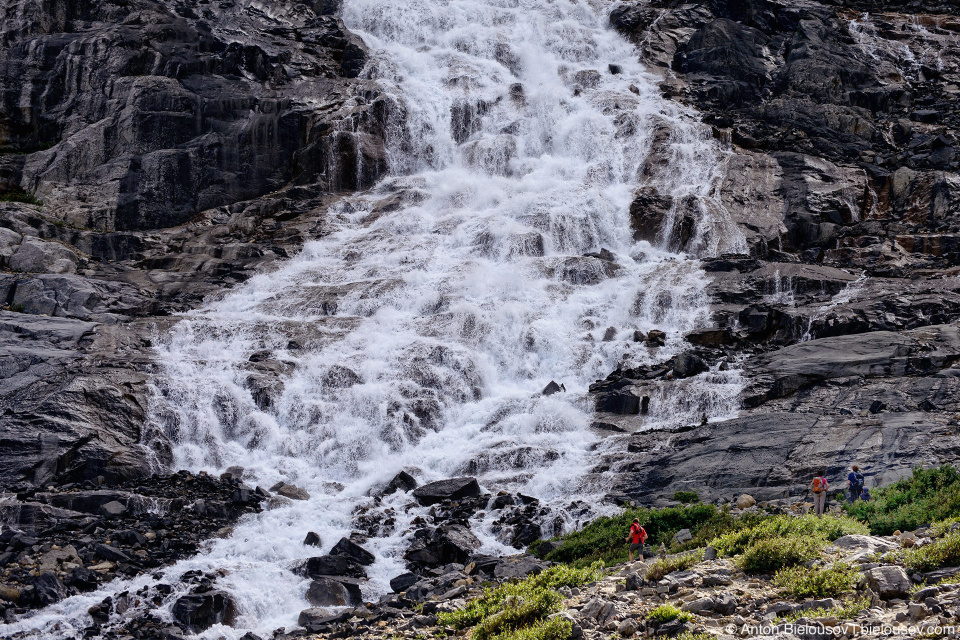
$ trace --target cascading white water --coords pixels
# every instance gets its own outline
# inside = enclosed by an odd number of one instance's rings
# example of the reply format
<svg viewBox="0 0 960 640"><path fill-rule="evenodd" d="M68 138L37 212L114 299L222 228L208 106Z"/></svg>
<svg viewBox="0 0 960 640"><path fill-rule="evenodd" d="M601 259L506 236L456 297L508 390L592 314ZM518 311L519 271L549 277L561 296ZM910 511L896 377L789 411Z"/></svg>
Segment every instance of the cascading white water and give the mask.
<svg viewBox="0 0 960 640"><path fill-rule="evenodd" d="M175 467L218 472L231 465L245 466L249 484L295 483L312 496L241 521L230 538L212 541L203 553L164 571L168 583L188 569L223 570L218 586L232 591L240 607L237 629L215 626L202 637L228 637L294 626L308 583L288 570L295 560L317 554L301 543L307 531L318 531L328 546L353 529L354 511L371 505L370 490L405 468L422 482L463 474L476 475L484 488L520 490L561 511L573 498L600 497L605 487L583 484L594 443L586 385L617 367L667 359L683 347L682 335L709 320L704 276L695 258L633 241L628 211L635 188L646 185L674 198L698 222L691 246L703 254L742 249L745 244L715 195L724 153L691 113L661 97L629 43L607 28L604 3L568 0L346 0L343 19L374 51L368 70L403 112L390 133L392 179L325 212L329 234L308 244L299 256L185 317L157 348L164 370L151 420L175 442ZM736 413L736 374L716 374L686 384L682 401L653 408L659 424L683 424ZM387 498L377 509L397 520L366 545L378 556L365 595L384 593L389 578L402 572L409 521L423 512L401 494ZM104 596L155 582L146 576L112 584L97 593L70 599L4 631L49 630L55 619L65 637L84 626L85 610ZM666 329L668 346L653 351L631 340L634 330ZM475 523L487 551L511 552L490 531L489 522ZM539 393L553 379L568 391L547 397ZM166 617L181 588L156 611Z"/></svg>

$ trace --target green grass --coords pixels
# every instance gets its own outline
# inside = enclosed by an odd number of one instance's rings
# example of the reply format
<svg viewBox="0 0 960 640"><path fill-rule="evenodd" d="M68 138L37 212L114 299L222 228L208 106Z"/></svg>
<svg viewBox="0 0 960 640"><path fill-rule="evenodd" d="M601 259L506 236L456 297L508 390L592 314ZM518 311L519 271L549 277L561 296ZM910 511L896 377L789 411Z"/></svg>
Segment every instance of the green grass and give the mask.
<svg viewBox="0 0 960 640"><path fill-rule="evenodd" d="M801 618L835 617L839 620L848 620L853 618L863 611L869 608L871 601L867 598L859 598L846 601L842 606L831 608L818 608L801 611L791 612L782 618L789 622L795 622Z"/></svg>
<svg viewBox="0 0 960 640"><path fill-rule="evenodd" d="M764 517L756 523L720 536L712 542L719 554L729 556L739 556L735 562L747 573L771 573L784 568L800 565L816 558L828 542L848 534L865 534L869 531L865 525L849 517L826 515L821 518L809 515L798 517L780 515Z"/></svg>
<svg viewBox="0 0 960 640"><path fill-rule="evenodd" d="M869 534L868 526L849 517L828 515L818 518L811 514L799 517L783 515L763 517L757 523L723 535L713 540L712 544L720 554L730 556L744 553L747 549L761 541L777 538L800 537L810 538L825 543L850 534Z"/></svg>
<svg viewBox="0 0 960 640"><path fill-rule="evenodd" d="M960 565L960 531L952 532L925 546L905 549L896 553L897 559L905 565L909 570L921 572L932 571L944 567Z"/></svg>
<svg viewBox="0 0 960 640"><path fill-rule="evenodd" d="M43 206L43 202L31 194L18 188L10 188L12 189L0 190L0 202L17 202L39 206Z"/></svg>
<svg viewBox="0 0 960 640"><path fill-rule="evenodd" d="M577 568L570 566L558 565L520 581L485 589L482 595L456 611L437 614L438 624L459 629L474 627L472 638L476 640L496 639L535 640L552 640L563 626L560 622L544 621L547 616L558 611L564 597L555 590L564 587L573 587L596 581L602 575L598 564L588 568Z"/></svg>
<svg viewBox="0 0 960 640"><path fill-rule="evenodd" d="M690 622L694 617L689 613L669 604L663 604L648 612L647 619L662 624L678 619L684 622Z"/></svg>
<svg viewBox="0 0 960 640"><path fill-rule="evenodd" d="M538 621L532 625L514 630L507 631L498 635L494 636L492 640L568 640L572 634L572 621L560 617Z"/></svg>
<svg viewBox="0 0 960 640"><path fill-rule="evenodd" d="M654 581L658 581L668 574L677 571L685 570L690 568L702 560L703 556L702 550L701 552L689 552L656 560L648 567L645 576L646 580Z"/></svg>
<svg viewBox="0 0 960 640"><path fill-rule="evenodd" d="M720 510L713 505L691 504L677 507L658 509L626 509L618 515L597 518L578 531L556 539L562 543L561 547L546 554L538 553L538 544L531 545L531 551L541 557L554 562L572 563L578 566L588 566L597 561L601 561L607 566L624 562L628 559L628 547L625 539L634 518L638 518L649 536L647 540L647 548L657 548L661 543L671 547L673 536L681 529L689 529L694 537L691 542L673 549L680 550L704 546L717 536L758 521L763 517L755 515L751 518L738 518L731 515L728 509Z"/></svg>
<svg viewBox="0 0 960 640"><path fill-rule="evenodd" d="M784 592L798 598L812 597L816 598L837 597L853 589L860 579L860 571L847 563L838 562L829 567L824 568L810 569L803 567L789 567L778 571L774 578L774 584Z"/></svg>
<svg viewBox="0 0 960 640"><path fill-rule="evenodd" d="M745 573L760 574L772 573L781 569L804 564L818 557L821 549L825 546L824 542L811 538L807 538L794 535L790 536L760 540L749 547L736 559L736 563Z"/></svg>
<svg viewBox="0 0 960 640"><path fill-rule="evenodd" d="M858 501L844 506L849 514L868 523L872 534L879 535L889 535L897 530L908 531L928 523L960 517L960 471L948 464L938 468L926 469L914 468L912 475L889 486L872 491L873 499L867 502Z"/></svg>
<svg viewBox="0 0 960 640"><path fill-rule="evenodd" d="M673 499L684 504L698 503L700 502L700 498L697 492L693 491L681 491L683 490L674 492Z"/></svg>

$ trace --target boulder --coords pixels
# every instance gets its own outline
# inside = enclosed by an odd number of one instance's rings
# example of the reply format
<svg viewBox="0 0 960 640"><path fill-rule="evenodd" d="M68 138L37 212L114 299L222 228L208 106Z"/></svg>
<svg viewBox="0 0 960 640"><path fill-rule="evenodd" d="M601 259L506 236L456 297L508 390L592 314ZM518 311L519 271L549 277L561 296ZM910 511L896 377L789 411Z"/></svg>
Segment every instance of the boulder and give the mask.
<svg viewBox="0 0 960 640"><path fill-rule="evenodd" d="M429 567L443 565L455 562L463 564L469 559L471 553L481 546L481 542L466 526L458 524L452 524L439 527L431 531L422 529L420 535L416 535L409 549L404 556L407 561L415 565Z"/></svg>
<svg viewBox="0 0 960 640"><path fill-rule="evenodd" d="M304 540L303 544L307 546L322 547L322 540L318 534L314 532L308 532Z"/></svg>
<svg viewBox="0 0 960 640"><path fill-rule="evenodd" d="M695 354L687 353L676 356L673 372L676 378L686 378L694 376L709 370L708 364L701 358Z"/></svg>
<svg viewBox="0 0 960 640"><path fill-rule="evenodd" d="M689 529L682 529L673 536L672 541L675 544L683 544L692 540L693 537Z"/></svg>
<svg viewBox="0 0 960 640"><path fill-rule="evenodd" d="M67 592L66 588L57 575L52 572L47 572L36 578L33 583L34 591L34 598L40 606L47 606L58 602L67 596Z"/></svg>
<svg viewBox="0 0 960 640"><path fill-rule="evenodd" d="M347 606L356 606L362 604L362 598L359 585L353 582L328 578L317 578L310 584L306 596L307 601L314 607Z"/></svg>
<svg viewBox="0 0 960 640"><path fill-rule="evenodd" d="M541 392L545 396L549 396L563 391L563 387L554 381L549 382Z"/></svg>
<svg viewBox="0 0 960 640"><path fill-rule="evenodd" d="M476 478L470 477L460 477L429 483L415 489L413 495L421 505L428 506L448 500L457 500L462 498L477 497L482 494Z"/></svg>
<svg viewBox="0 0 960 640"><path fill-rule="evenodd" d="M114 562L128 562L132 559L127 553L122 550L106 544L96 544L93 549L97 555L106 560Z"/></svg>
<svg viewBox="0 0 960 640"><path fill-rule="evenodd" d="M663 331L654 329L647 334L646 342L649 347L661 347L665 345L667 334Z"/></svg>
<svg viewBox="0 0 960 640"><path fill-rule="evenodd" d="M538 574L548 567L548 564L530 555L522 555L503 558L498 562L493 572L495 577L502 580L509 579L518 579L523 578L529 575L534 575Z"/></svg>
<svg viewBox="0 0 960 640"><path fill-rule="evenodd" d="M832 542L832 545L847 553L861 553L865 555L876 553L884 553L895 550L898 545L885 539L874 536L856 534L852 534L837 539Z"/></svg>
<svg viewBox="0 0 960 640"><path fill-rule="evenodd" d="M913 585L910 579L902 567L891 565L889 566L876 567L865 572L866 579L869 586L883 600L908 597L909 592Z"/></svg>
<svg viewBox="0 0 960 640"><path fill-rule="evenodd" d="M349 611L342 612L338 612L332 609L315 607L301 611L298 617L298 625L304 627L307 632L313 633L325 630L327 625L347 620L351 615Z"/></svg>
<svg viewBox="0 0 960 640"><path fill-rule="evenodd" d="M307 500L310 498L310 494L305 490L294 485L281 482L273 486L270 490L284 497L295 500Z"/></svg>
<svg viewBox="0 0 960 640"><path fill-rule="evenodd" d="M294 573L316 579L322 577L341 576L346 577L365 578L366 574L362 566L350 557L339 555L328 555L324 556L312 557L300 562L294 569Z"/></svg>
<svg viewBox="0 0 960 640"><path fill-rule="evenodd" d="M632 618L628 618L618 623L617 632L621 637L632 637L638 631L638 624L636 620Z"/></svg>
<svg viewBox="0 0 960 640"><path fill-rule="evenodd" d="M81 564L81 561L74 546L67 545L58 550L52 550L40 556L37 569L40 573L44 573L52 571L62 570L64 564Z"/></svg>
<svg viewBox="0 0 960 640"><path fill-rule="evenodd" d="M738 606L736 596L730 593L722 593L713 597L713 610L722 615L730 615L734 614Z"/></svg>
<svg viewBox="0 0 960 640"><path fill-rule="evenodd" d="M216 624L233 625L237 612L235 603L228 593L217 590L208 590L195 592L179 598L174 604L171 611L174 618L181 626L195 633L202 631Z"/></svg>
<svg viewBox="0 0 960 640"><path fill-rule="evenodd" d="M118 501L112 501L102 505L99 509L99 514L108 518L118 517L126 513L127 509L126 505Z"/></svg>
<svg viewBox="0 0 960 640"><path fill-rule="evenodd" d="M77 262L77 255L71 250L58 242L46 242L31 238L24 241L9 259L10 268L15 271L26 272L64 274L76 272Z"/></svg>
<svg viewBox="0 0 960 640"><path fill-rule="evenodd" d="M372 565L375 561L375 556L368 551L347 538L341 538L331 551L329 555L336 556L344 556L349 558L361 565Z"/></svg>
<svg viewBox="0 0 960 640"><path fill-rule="evenodd" d="M405 471L400 471L387 485L380 495L389 495L398 491L407 492L411 491L417 488L418 484L415 478Z"/></svg>
<svg viewBox="0 0 960 640"><path fill-rule="evenodd" d="M742 494L737 498L736 503L736 507L740 509L746 509L755 506L757 501L754 497L748 494Z"/></svg>
<svg viewBox="0 0 960 640"><path fill-rule="evenodd" d="M81 593L92 591L98 587L99 583L99 579L98 574L84 567L78 567L71 570L67 577L65 582L67 586L74 588Z"/></svg>
<svg viewBox="0 0 960 640"><path fill-rule="evenodd" d="M400 593L405 591L418 582L420 578L415 573L407 572L391 579L389 583L392 590L396 593Z"/></svg>
<svg viewBox="0 0 960 640"><path fill-rule="evenodd" d="M681 608L685 611L697 614L701 614L714 611L715 603L711 597L701 597L683 604Z"/></svg>

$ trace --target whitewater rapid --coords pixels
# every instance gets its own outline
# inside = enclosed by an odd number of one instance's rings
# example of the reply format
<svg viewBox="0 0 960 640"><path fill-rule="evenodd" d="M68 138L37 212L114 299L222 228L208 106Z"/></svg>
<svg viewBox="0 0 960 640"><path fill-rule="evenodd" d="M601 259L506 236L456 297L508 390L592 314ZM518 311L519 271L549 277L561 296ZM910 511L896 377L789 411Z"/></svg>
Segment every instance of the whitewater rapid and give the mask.
<svg viewBox="0 0 960 640"><path fill-rule="evenodd" d="M604 2L562 0L345 0L342 17L372 51L366 75L378 83L394 105L388 138L391 178L318 214L328 233L308 243L298 256L183 317L169 335L158 336L157 359L163 366L148 427L171 439L175 467L217 473L238 464L250 486L289 482L309 491L310 500L286 502L240 521L229 538L212 540L200 554L163 571L160 582L173 582L187 570L223 571L216 585L233 593L240 613L236 628L214 626L200 637L237 639L248 630L264 635L279 627L295 627L309 581L289 571L298 559L318 554L301 543L308 530L319 533L327 548L355 529L354 512L364 508L394 520L365 545L378 557L363 593L370 599L388 591L388 579L405 571L402 558L414 518L425 513L400 492L375 505L370 493L403 469L422 482L474 474L485 489L519 491L539 498L568 527L576 525L563 508L576 498L600 507L605 486L586 479L600 437L590 429L592 405L585 388L618 366L661 361L683 349L682 334L709 323L705 278L697 257L744 249L744 242L716 196L726 152L691 112L663 98L630 44L609 28ZM735 372L713 372L687 384L683 398L657 398L648 425L686 424L735 414L739 387ZM87 625L86 609L108 596L159 582L149 575L64 601L1 631L71 636ZM675 198L657 243L634 242L629 214L633 194L641 186ZM472 523L487 552L514 553L493 531L488 517ZM693 216L697 228L684 253L675 252L674 217ZM667 346L654 351L632 340L635 331L666 330ZM170 620L170 606L188 588L181 584L153 613ZM567 391L546 397L539 392L553 379ZM147 603L114 617L142 615Z"/></svg>

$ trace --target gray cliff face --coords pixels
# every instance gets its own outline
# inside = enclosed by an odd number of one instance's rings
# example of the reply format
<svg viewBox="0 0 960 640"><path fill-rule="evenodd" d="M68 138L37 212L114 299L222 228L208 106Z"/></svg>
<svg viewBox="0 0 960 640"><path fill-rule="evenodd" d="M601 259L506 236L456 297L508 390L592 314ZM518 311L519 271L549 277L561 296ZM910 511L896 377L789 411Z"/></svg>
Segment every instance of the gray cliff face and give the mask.
<svg viewBox="0 0 960 640"><path fill-rule="evenodd" d="M361 41L332 16L317 14L309 3L281 2L267 8L256 2L174 2L143 0L120 4L109 2L10 2L0 3L0 148L0 189L23 189L45 202L54 219L82 228L124 231L162 228L182 224L201 211L255 197L290 184L323 183L329 191L367 187L386 169L378 132L386 121L388 108L374 86L345 80L358 77L367 56Z"/></svg>
<svg viewBox="0 0 960 640"><path fill-rule="evenodd" d="M960 100L960 26L957 3L804 2L722 1L622 3L611 12L611 25L636 42L642 58L660 72L663 93L695 106L731 150L719 196L747 239L750 255L726 255L705 261L715 325L689 336L691 353L709 363L741 361L746 385L739 419L667 432L644 432L644 415L656 393L683 393L681 360L667 362L659 378L655 371L618 371L596 384L598 424L606 433L628 432L598 470L619 473L612 494L619 500L669 498L676 489L694 489L712 498L744 491L770 496L802 491L814 471L840 476L849 464L860 463L871 484L887 483L915 466L956 461L960 452L954 406L957 354L956 325L960 312ZM640 190L631 209L636 237L652 240L673 204L666 195Z"/></svg>
<svg viewBox="0 0 960 640"><path fill-rule="evenodd" d="M170 326L166 316L189 308L299 250L306 238L324 233L322 212L342 193L368 187L387 169L383 139L389 119L401 117L371 81L358 78L368 55L360 39L343 28L335 2L174 2L143 0L128 2L0 1L0 335L0 405L4 454L0 463L0 485L15 488L103 479L116 483L161 469L170 452L163 435L142 433L153 367L152 340Z"/></svg>

